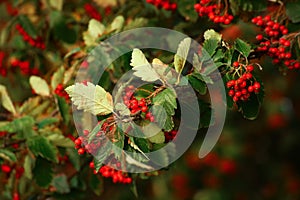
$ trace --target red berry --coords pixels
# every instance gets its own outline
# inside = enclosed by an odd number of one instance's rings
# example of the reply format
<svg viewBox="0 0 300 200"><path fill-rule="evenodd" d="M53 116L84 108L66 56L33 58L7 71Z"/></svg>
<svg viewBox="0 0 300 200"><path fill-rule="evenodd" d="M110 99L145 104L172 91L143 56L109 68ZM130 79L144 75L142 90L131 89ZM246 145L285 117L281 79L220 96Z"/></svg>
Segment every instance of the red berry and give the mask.
<svg viewBox="0 0 300 200"><path fill-rule="evenodd" d="M256 36L256 39L259 41L263 39L263 35L261 34L260 34Z"/></svg>
<svg viewBox="0 0 300 200"><path fill-rule="evenodd" d="M82 143L81 139L79 138L78 138L74 141L75 145L76 145L80 146Z"/></svg>
<svg viewBox="0 0 300 200"><path fill-rule="evenodd" d="M141 109L141 111L145 113L146 111L147 113L148 107L147 106L143 106Z"/></svg>
<svg viewBox="0 0 300 200"><path fill-rule="evenodd" d="M89 167L92 169L96 168L95 167L94 162L93 161L89 163Z"/></svg>
<svg viewBox="0 0 300 200"><path fill-rule="evenodd" d="M252 72L254 69L253 65L249 65L246 67L247 71Z"/></svg>
<svg viewBox="0 0 300 200"><path fill-rule="evenodd" d="M10 166L6 164L2 164L1 166L1 170L5 173L7 173L7 174L11 172L11 170L12 170Z"/></svg>
<svg viewBox="0 0 300 200"><path fill-rule="evenodd" d="M238 61L234 61L236 62L233 62L233 66L237 68L238 66L239 68L239 64L240 65Z"/></svg>
<svg viewBox="0 0 300 200"><path fill-rule="evenodd" d="M85 153L85 149L83 148L79 148L78 150L78 154L81 155L83 155Z"/></svg>
<svg viewBox="0 0 300 200"><path fill-rule="evenodd" d="M259 82L255 82L253 85L254 89L260 89L261 86Z"/></svg>

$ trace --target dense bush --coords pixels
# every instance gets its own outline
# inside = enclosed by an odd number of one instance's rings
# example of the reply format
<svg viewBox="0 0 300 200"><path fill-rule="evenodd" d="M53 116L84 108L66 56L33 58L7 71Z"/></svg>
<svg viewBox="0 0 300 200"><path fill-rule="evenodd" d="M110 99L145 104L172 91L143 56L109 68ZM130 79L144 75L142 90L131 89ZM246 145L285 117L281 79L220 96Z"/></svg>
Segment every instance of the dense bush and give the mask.
<svg viewBox="0 0 300 200"><path fill-rule="evenodd" d="M236 1L192 0L91 0L0 0L1 19L0 32L0 151L0 199L132 199L136 197L144 199L299 199L299 159L297 159L299 119L299 80L300 12L300 2L295 0L277 1L240 0ZM138 49L143 43L127 36L130 46L112 45L107 39L129 30L142 27L160 27L184 33L187 37L177 40L162 34L156 41L169 47L176 45L176 52L170 52L158 49ZM210 127L220 123L217 119L218 109L210 105L212 96L229 109L222 135L213 150L203 158L199 158L198 153L206 132ZM181 158L169 166L183 138L194 140L193 144ZM141 138L131 136L142 130L146 136L146 128L140 130L135 124L145 127L150 124L149 132L162 128L154 136ZM212 93L210 86L222 81L226 97ZM193 117L193 101L188 92L188 85L192 87L200 113ZM182 122L181 108L190 109L190 123ZM160 150L168 145L168 151L162 151L155 161L148 158L148 153ZM125 52L110 64L105 55L113 57L119 52ZM135 77L146 83L140 87L131 77ZM95 81L92 76L101 71L101 77ZM185 104L181 104L178 91L183 94ZM107 48L104 53L96 47L100 44ZM185 130L198 131L195 140L190 132ZM121 79L131 70L130 77ZM155 33L150 31L148 36Z"/></svg>

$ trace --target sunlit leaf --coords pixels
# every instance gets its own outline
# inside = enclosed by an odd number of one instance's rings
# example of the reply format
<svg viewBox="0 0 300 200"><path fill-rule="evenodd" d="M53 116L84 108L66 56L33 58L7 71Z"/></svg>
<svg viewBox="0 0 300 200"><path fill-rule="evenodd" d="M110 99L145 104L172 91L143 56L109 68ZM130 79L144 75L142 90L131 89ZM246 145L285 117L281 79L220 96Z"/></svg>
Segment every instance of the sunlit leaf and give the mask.
<svg viewBox="0 0 300 200"><path fill-rule="evenodd" d="M43 79L37 76L31 76L29 80L30 84L32 88L35 92L35 93L40 95L43 96L49 96L50 94L50 90L48 85L46 81Z"/></svg>
<svg viewBox="0 0 300 200"><path fill-rule="evenodd" d="M95 115L106 115L112 112L113 110L112 96L101 87L97 85L95 86L93 83L87 82L87 85L86 85L82 83L76 83L75 85L69 86L66 90L70 97L74 105L76 105L79 110L84 110L85 112L89 112Z"/></svg>

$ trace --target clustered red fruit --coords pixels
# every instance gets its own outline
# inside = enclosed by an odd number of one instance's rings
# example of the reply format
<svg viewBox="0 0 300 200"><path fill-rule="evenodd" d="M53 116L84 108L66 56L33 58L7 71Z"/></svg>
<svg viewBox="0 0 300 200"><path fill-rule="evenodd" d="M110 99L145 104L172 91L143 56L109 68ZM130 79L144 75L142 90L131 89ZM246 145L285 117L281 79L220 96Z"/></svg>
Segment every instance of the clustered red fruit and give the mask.
<svg viewBox="0 0 300 200"><path fill-rule="evenodd" d="M84 8L86 12L90 17L99 21L101 21L102 17L95 7L91 4L90 3L86 3L84 6Z"/></svg>
<svg viewBox="0 0 300 200"><path fill-rule="evenodd" d="M20 200L20 196L19 193L15 192L13 194L13 200Z"/></svg>
<svg viewBox="0 0 300 200"><path fill-rule="evenodd" d="M157 7L158 8L162 8L166 10L175 11L177 9L177 5L176 3L172 3L168 0L146 0L146 2L151 4Z"/></svg>
<svg viewBox="0 0 300 200"><path fill-rule="evenodd" d="M3 163L1 166L1 171L6 174L10 174L14 169L15 171L15 175L16 179L20 179L24 173L24 168L21 166L15 166L17 165L11 166L7 164Z"/></svg>
<svg viewBox="0 0 300 200"><path fill-rule="evenodd" d="M32 47L34 47L44 50L46 47L44 42L43 41L41 37L38 37L35 39L30 36L20 24L16 24L16 28L18 31L22 36L24 41L28 42Z"/></svg>
<svg viewBox="0 0 300 200"><path fill-rule="evenodd" d="M14 8L11 3L12 2L5 2L5 4L6 10L9 15L14 16L18 15L18 9Z"/></svg>
<svg viewBox="0 0 300 200"><path fill-rule="evenodd" d="M164 132L165 137L165 141L166 143L172 141L176 136L178 132L177 130L173 130L169 132Z"/></svg>
<svg viewBox="0 0 300 200"><path fill-rule="evenodd" d="M54 91L55 94L59 96L64 98L67 102L71 99L70 98L68 94L65 90L63 84L58 84Z"/></svg>
<svg viewBox="0 0 300 200"><path fill-rule="evenodd" d="M101 130L96 134L96 138L89 143L88 142L88 138L90 133L88 130L84 130L83 133L83 135L74 140L75 146L75 147L78 151L79 156L80 155L82 155L86 152L92 154L94 154L101 146L103 142L102 138L105 136L105 133L113 130L113 126L108 126L110 125L106 122L104 122L101 127Z"/></svg>
<svg viewBox="0 0 300 200"><path fill-rule="evenodd" d="M5 53L6 52L0 51L0 75L4 77L7 75L7 70L4 66L3 61L4 63Z"/></svg>
<svg viewBox="0 0 300 200"><path fill-rule="evenodd" d="M11 67L15 68L19 68L21 73L25 75L37 75L39 74L39 70L36 68L31 68L30 66L30 62L28 61L22 61L18 59L15 58L10 61L10 63Z"/></svg>
<svg viewBox="0 0 300 200"><path fill-rule="evenodd" d="M139 112L145 113L144 114L145 119L149 120L154 123L155 119L151 112L150 112L146 101L145 98L141 98L140 100L136 99L133 94L134 94L135 89L136 88L132 85L129 86L125 88L125 93L123 97L124 104L128 107L131 113L131 114L135 114Z"/></svg>
<svg viewBox="0 0 300 200"><path fill-rule="evenodd" d="M107 178L111 177L113 182L113 183L117 183L130 184L132 182L132 178L128 176L128 174L110 167L106 165L105 165L101 167L97 173L95 169L94 172L94 174L100 173L103 177ZM91 162L89 166L90 166L91 169L94 169L94 162ZM120 162L118 162L115 164L119 166L121 165Z"/></svg>
<svg viewBox="0 0 300 200"><path fill-rule="evenodd" d="M259 82L255 81L253 77L252 72L254 69L253 65L251 65L245 66L236 61L236 62L233 63L233 67L240 70L243 70L243 74L241 74L241 76L236 79L230 80L226 83L227 88L229 89L228 94L228 96L232 97L232 98L234 102L238 102L239 100L246 101L248 100L252 92L253 93L259 93L261 86Z"/></svg>
<svg viewBox="0 0 300 200"><path fill-rule="evenodd" d="M271 57L273 58L273 64L277 64L281 62L289 69L296 69L300 68L300 62L292 58L291 49L290 51L291 42L287 39L284 36L288 34L288 30L287 27L271 19L271 16L268 15L264 17L258 16L252 19L252 23L253 23L260 27L264 30L264 35L259 33L256 37L256 39L260 42L259 46L260 45L257 49L258 51L265 52Z"/></svg>
<svg viewBox="0 0 300 200"><path fill-rule="evenodd" d="M198 12L200 17L207 16L208 16L209 19L215 23L218 24L218 23L226 25L230 24L234 17L231 15L226 13L226 11L225 10L225 14L221 14L220 11L221 9L222 11L222 5L212 4L211 0L201 0L200 2L194 5L195 10Z"/></svg>

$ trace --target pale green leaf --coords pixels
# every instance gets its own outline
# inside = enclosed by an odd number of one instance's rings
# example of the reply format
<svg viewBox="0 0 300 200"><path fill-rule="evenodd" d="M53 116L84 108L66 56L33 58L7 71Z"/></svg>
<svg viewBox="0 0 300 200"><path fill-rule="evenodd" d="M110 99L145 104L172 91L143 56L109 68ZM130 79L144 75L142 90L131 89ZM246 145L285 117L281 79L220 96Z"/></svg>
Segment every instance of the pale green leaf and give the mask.
<svg viewBox="0 0 300 200"><path fill-rule="evenodd" d="M201 67L202 67L200 62L199 59L198 55L194 53L193 60L193 66L196 71L199 72L201 71Z"/></svg>
<svg viewBox="0 0 300 200"><path fill-rule="evenodd" d="M120 31L122 28L124 24L125 20L123 16L117 16L113 21L111 24L110 29L109 27L109 31Z"/></svg>
<svg viewBox="0 0 300 200"><path fill-rule="evenodd" d="M25 156L23 167L24 167L24 174L28 179L32 179L32 169L34 168L35 160L29 153L27 156L26 154L26 158Z"/></svg>
<svg viewBox="0 0 300 200"><path fill-rule="evenodd" d="M95 86L93 83L87 82L87 85L86 85L82 83L77 83L65 89L71 98L72 101L74 105L76 105L79 110L84 110L85 112L89 112L95 115L105 115L110 114L113 110L113 106L112 97L110 93L106 92L103 88L98 85Z"/></svg>
<svg viewBox="0 0 300 200"><path fill-rule="evenodd" d="M152 172L153 168L154 167L145 164L141 162L136 160L127 154L125 152L125 158L127 163L131 165L135 165L136 166L147 170L151 170Z"/></svg>
<svg viewBox="0 0 300 200"><path fill-rule="evenodd" d="M94 38L96 39L97 38L103 34L105 30L105 26L100 22L98 20L92 19L89 21L88 30L89 34Z"/></svg>
<svg viewBox="0 0 300 200"><path fill-rule="evenodd" d="M132 66L134 71L135 71L133 74L138 77L139 77L144 81L152 82L160 79L159 75L156 72L152 67L141 50L137 49L134 49L132 53L132 57L130 65Z"/></svg>
<svg viewBox="0 0 300 200"><path fill-rule="evenodd" d="M63 5L63 1L65 0L50 0L49 2L51 7L52 7L60 11L61 10L62 10Z"/></svg>
<svg viewBox="0 0 300 200"><path fill-rule="evenodd" d="M57 85L63 83L63 81L65 70L63 67L60 67L53 75L51 79L51 87L53 91L56 89Z"/></svg>
<svg viewBox="0 0 300 200"><path fill-rule="evenodd" d="M174 58L174 64L176 72L177 72L179 77L183 69L187 59L191 43L191 38L185 38L185 39L181 41L178 47L177 52Z"/></svg>
<svg viewBox="0 0 300 200"><path fill-rule="evenodd" d="M96 39L103 34L105 30L105 26L100 22L94 19L92 19L89 21L88 30L84 32L83 33L83 38L84 42L87 46L96 45Z"/></svg>
<svg viewBox="0 0 300 200"><path fill-rule="evenodd" d="M165 141L165 137L164 132L161 131L159 132L155 135L151 137L148 138L150 142L158 144L166 142Z"/></svg>
<svg viewBox="0 0 300 200"><path fill-rule="evenodd" d="M2 85L0 85L0 100L3 107L7 110L11 112L11 113L15 115L16 113L15 107L14 106L8 94L6 87Z"/></svg>
<svg viewBox="0 0 300 200"><path fill-rule="evenodd" d="M213 39L218 41L219 42L221 41L222 37L222 35L218 33L214 30L212 29L208 29L210 30L205 31L204 35L204 39L207 40Z"/></svg>
<svg viewBox="0 0 300 200"><path fill-rule="evenodd" d="M0 149L0 158L2 158L11 162L16 162L17 160L16 156L15 155L12 151L5 149Z"/></svg>
<svg viewBox="0 0 300 200"><path fill-rule="evenodd" d="M32 88L35 92L36 93L39 95L44 96L49 96L50 94L50 90L48 85L46 81L43 79L37 76L31 76L29 80L30 84Z"/></svg>

